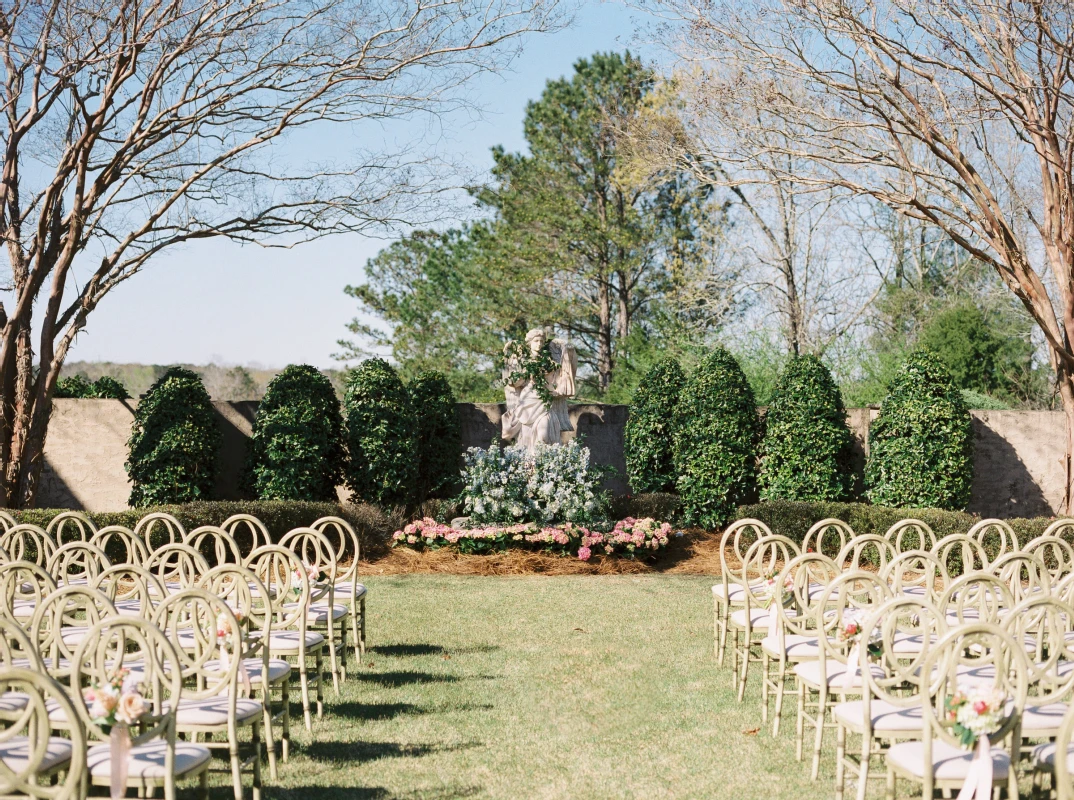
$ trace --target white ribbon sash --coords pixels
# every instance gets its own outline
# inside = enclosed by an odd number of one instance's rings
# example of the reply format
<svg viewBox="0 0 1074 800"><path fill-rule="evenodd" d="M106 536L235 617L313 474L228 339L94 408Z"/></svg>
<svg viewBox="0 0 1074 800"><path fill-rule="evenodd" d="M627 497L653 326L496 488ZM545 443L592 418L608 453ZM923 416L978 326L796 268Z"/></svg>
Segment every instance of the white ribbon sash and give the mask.
<svg viewBox="0 0 1074 800"><path fill-rule="evenodd" d="M990 750L990 743L987 735L981 735L978 739L978 744L964 783L958 795L956 800L991 800L992 794L993 766Z"/></svg>
<svg viewBox="0 0 1074 800"><path fill-rule="evenodd" d="M243 658L238 658L238 674L241 680L245 697L250 697L252 693L252 688L251 679ZM226 646L221 646L221 670L226 673L230 667L230 655Z"/></svg>
<svg viewBox="0 0 1074 800"><path fill-rule="evenodd" d="M844 689L848 689L852 687L854 681L859 674L860 650L859 644L855 643L849 652L846 664L846 670L842 678L841 684Z"/></svg>
<svg viewBox="0 0 1074 800"><path fill-rule="evenodd" d="M131 749L131 740L128 726L120 723L113 726L110 735L110 754L111 758L110 775L110 794L111 800L119 800L124 797L126 793L129 764L129 756Z"/></svg>

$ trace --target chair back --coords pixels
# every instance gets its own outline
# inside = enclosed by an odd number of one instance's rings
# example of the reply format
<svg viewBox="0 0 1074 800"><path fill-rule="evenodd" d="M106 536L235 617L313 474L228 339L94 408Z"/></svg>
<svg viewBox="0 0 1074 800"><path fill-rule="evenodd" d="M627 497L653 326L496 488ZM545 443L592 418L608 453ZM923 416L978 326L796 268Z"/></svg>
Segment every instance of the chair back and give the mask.
<svg viewBox="0 0 1074 800"><path fill-rule="evenodd" d="M949 582L948 574L942 562L930 552L923 550L910 550L902 552L880 571L881 578L887 581L894 594L910 594L925 597L934 603L939 599Z"/></svg>
<svg viewBox="0 0 1074 800"><path fill-rule="evenodd" d="M83 541L73 541L59 547L48 560L46 569L59 585L68 584L88 584L94 581L100 573L109 568L112 564L106 555L100 548Z"/></svg>
<svg viewBox="0 0 1074 800"><path fill-rule="evenodd" d="M352 583L356 580L360 555L360 540L352 525L343 519L335 516L326 516L314 521L310 527L323 535L333 547L337 566L337 584ZM348 555L351 560L346 562Z"/></svg>
<svg viewBox="0 0 1074 800"><path fill-rule="evenodd" d="M244 560L254 550L263 545L272 543L271 536L267 528L261 520L249 514L235 514L224 521L220 527L227 531L236 542Z"/></svg>
<svg viewBox="0 0 1074 800"><path fill-rule="evenodd" d="M777 601L772 609L777 612L778 626L777 636L781 643L784 632L794 635L816 635L822 624L823 607L816 602L824 587L829 586L841 573L840 567L830 558L818 553L804 553L789 560L775 579L775 586L784 586L789 597L786 605Z"/></svg>
<svg viewBox="0 0 1074 800"><path fill-rule="evenodd" d="M176 592L163 599L155 610L152 621L175 647L182 667L186 699L201 699L226 695L229 700L229 719L234 722L235 702L238 692L238 668L245 646L244 621L240 622L234 610L222 599L201 588L188 588Z"/></svg>
<svg viewBox="0 0 1074 800"><path fill-rule="evenodd" d="M85 513L77 511L65 511L55 516L46 527L46 531L58 546L73 542L88 542L97 531L96 527Z"/></svg>
<svg viewBox="0 0 1074 800"><path fill-rule="evenodd" d="M892 598L891 590L878 574L863 570L844 570L815 596L820 648L821 674L826 674L825 663L830 659L846 664L853 645L846 636L847 626L852 623L864 627L865 620L877 609ZM867 644L867 640L859 638L859 648Z"/></svg>
<svg viewBox="0 0 1074 800"><path fill-rule="evenodd" d="M148 550L142 538L129 529L122 526L112 525L99 529L90 540L90 544L102 550L113 564L130 564L143 565L148 558Z"/></svg>
<svg viewBox="0 0 1074 800"><path fill-rule="evenodd" d="M42 567L46 566L51 556L56 549L56 544L45 530L37 526L29 524L19 524L10 528L0 536L0 549L7 553L10 560L30 561Z"/></svg>
<svg viewBox="0 0 1074 800"><path fill-rule="evenodd" d="M878 670L863 669L863 698L866 707L865 720L870 719L871 700L875 698L902 708L909 708L918 704L919 696L912 688L920 686L920 677L926 654L949 631L945 619L934 603L924 597L909 595L896 595L871 612L863 624L863 638L877 638L879 646L877 661Z"/></svg>
<svg viewBox="0 0 1074 800"><path fill-rule="evenodd" d="M874 534L860 534L851 539L835 559L837 563L844 566L849 570L857 570L867 567L872 567L878 570L882 569L898 555L894 545L884 537Z"/></svg>
<svg viewBox="0 0 1074 800"><path fill-rule="evenodd" d="M766 603L765 595L766 591L765 582L776 578L790 561L801 554L797 544L783 536L772 534L754 542L747 551L741 567L732 573L731 579L744 590L744 599L746 607L764 607Z"/></svg>
<svg viewBox="0 0 1074 800"><path fill-rule="evenodd" d="M984 548L978 540L966 534L954 533L946 536L939 540L932 551L944 566L949 576L963 575L987 569L990 561Z"/></svg>
<svg viewBox="0 0 1074 800"><path fill-rule="evenodd" d="M974 572L957 578L948 586L938 602L938 608L945 617L949 626L985 622L1002 625L1015 605L1014 597L1008 585L992 573L984 572Z"/></svg>
<svg viewBox="0 0 1074 800"><path fill-rule="evenodd" d="M1004 620L1004 627L1010 635L1023 644L1023 649L1027 656L1028 682L1033 705L1044 705L1056 702L1069 702L1074 691L1074 605L1050 594L1038 594L1019 603Z"/></svg>
<svg viewBox="0 0 1074 800"><path fill-rule="evenodd" d="M46 800L76 800L84 796L83 787L86 777L86 740L80 725L74 725L64 740L51 736L50 711L56 709L70 720L77 719L76 707L65 688L38 670L5 666L0 671L0 685L26 698L27 705L20 713L0 715L0 752L13 757L4 758L0 770L0 795L7 797L25 797ZM63 768L62 777L52 778L49 783L42 783L42 777L52 774L58 753L69 754L69 759L59 761Z"/></svg>
<svg viewBox="0 0 1074 800"><path fill-rule="evenodd" d="M1048 570L1052 587L1058 586L1066 577L1074 572L1074 546L1064 539L1056 536L1041 536L1028 542L1024 548L1024 552L1040 557Z"/></svg>
<svg viewBox="0 0 1074 800"><path fill-rule="evenodd" d="M134 531L145 543L147 550L151 552L160 547L169 544L182 543L185 535L185 530L183 526L175 516L164 512L153 512L142 517L135 526Z"/></svg>
<svg viewBox="0 0 1074 800"><path fill-rule="evenodd" d="M197 586L222 600L234 611L241 613L245 619L244 628L252 634L244 641L244 658L262 656L264 663L263 674L268 675L269 648L265 645L269 642L273 623L273 604L269 591L263 582L250 570L239 564L224 564L213 568L201 578Z"/></svg>
<svg viewBox="0 0 1074 800"><path fill-rule="evenodd" d="M211 567L226 563L242 564L242 557L239 546L233 537L223 527L209 526L202 526L186 534L184 543L192 547L200 553Z"/></svg>
<svg viewBox="0 0 1074 800"><path fill-rule="evenodd" d="M886 539L890 540L899 554L911 550L920 550L931 551L936 545L936 536L932 529L924 522L920 520L907 518L895 523L884 534Z"/></svg>
<svg viewBox="0 0 1074 800"><path fill-rule="evenodd" d="M0 566L0 614L9 619L25 622L29 620L45 598L57 589L56 582L45 569L32 562L22 561L11 561Z"/></svg>
<svg viewBox="0 0 1074 800"><path fill-rule="evenodd" d="M6 510L0 509L0 532L6 531L17 524L15 518L9 513Z"/></svg>
<svg viewBox="0 0 1074 800"><path fill-rule="evenodd" d="M757 540L774 535L762 521L749 518L736 521L728 526L721 536L720 545L721 579L723 587L723 597L730 597L729 586L733 582L732 573L743 565L747 551ZM731 561L727 560L729 547L731 551Z"/></svg>
<svg viewBox="0 0 1074 800"><path fill-rule="evenodd" d="M306 566L298 555L291 550L280 545L263 545L253 551L247 559L245 567L256 576L263 586L272 604L273 625L279 629L298 628L303 635L306 630L311 593L311 583Z"/></svg>
<svg viewBox="0 0 1074 800"><path fill-rule="evenodd" d="M967 535L977 541L985 550L988 555L989 561L994 561L1006 553L1020 550L1017 536L1012 527L1003 520L991 518L981 520L974 524L969 530Z"/></svg>
<svg viewBox="0 0 1074 800"><path fill-rule="evenodd" d="M115 606L104 594L89 586L79 585L69 585L60 587L46 597L35 611L29 626L31 637L42 658L46 669L52 677L61 678L68 676L78 647L84 640L86 630L101 621L113 620L120 616Z"/></svg>
<svg viewBox="0 0 1074 800"><path fill-rule="evenodd" d="M803 553L814 552L819 553L836 560L846 546L847 542L853 539L855 535L854 531L846 522L833 518L827 518L816 523L808 530L803 539L801 549Z"/></svg>
<svg viewBox="0 0 1074 800"><path fill-rule="evenodd" d="M145 563L145 568L154 574L168 591L176 589L193 587L201 577L209 571L209 564L199 552L187 544L176 543L163 546L151 552Z"/></svg>
<svg viewBox="0 0 1074 800"><path fill-rule="evenodd" d="M168 590L156 576L139 564L117 564L103 571L91 585L112 601L121 615L151 618L156 605L168 594Z"/></svg>
<svg viewBox="0 0 1074 800"><path fill-rule="evenodd" d="M1071 745L1074 740L1074 703L1070 703L1063 718L1055 744L1054 775L1054 784L1057 800L1074 800L1074 784L1066 755L1070 750Z"/></svg>
<svg viewBox="0 0 1074 800"><path fill-rule="evenodd" d="M1039 592L1049 592L1051 588L1051 580L1050 573L1042 559L1037 555L1022 551L1009 553L996 560L990 567L991 572L1007 583L1017 603Z"/></svg>

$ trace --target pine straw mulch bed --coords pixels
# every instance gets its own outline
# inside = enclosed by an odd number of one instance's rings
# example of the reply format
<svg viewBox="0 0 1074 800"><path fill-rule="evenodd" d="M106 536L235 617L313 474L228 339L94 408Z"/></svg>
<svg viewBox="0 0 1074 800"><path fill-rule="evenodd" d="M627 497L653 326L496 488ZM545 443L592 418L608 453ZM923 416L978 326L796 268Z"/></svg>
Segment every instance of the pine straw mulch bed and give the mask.
<svg viewBox="0 0 1074 800"><path fill-rule="evenodd" d="M549 575L674 574L720 575L719 532L691 529L680 537L672 536L667 547L651 560L635 560L614 556L595 556L586 562L571 557L521 550L479 555L462 554L453 548L444 548L419 552L406 547L398 547L375 553L360 563L359 575L441 574L491 576L540 574Z"/></svg>

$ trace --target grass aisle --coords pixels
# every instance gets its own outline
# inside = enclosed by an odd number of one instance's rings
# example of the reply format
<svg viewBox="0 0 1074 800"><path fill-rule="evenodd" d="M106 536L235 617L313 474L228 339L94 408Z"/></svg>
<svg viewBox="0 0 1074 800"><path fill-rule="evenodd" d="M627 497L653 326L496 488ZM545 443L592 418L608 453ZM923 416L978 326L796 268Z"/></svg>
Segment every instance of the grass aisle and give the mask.
<svg viewBox="0 0 1074 800"><path fill-rule="evenodd" d="M750 732L759 726L758 679L741 706L733 700L728 669L717 668L712 656L710 578L670 576L548 577L462 577L418 575L370 578L370 652L338 700L328 690L328 708L313 744L297 729L297 753L266 793L268 798L544 798L795 798L833 796L831 752L818 784L809 783L807 765L793 761L793 725L775 742L768 731Z"/></svg>

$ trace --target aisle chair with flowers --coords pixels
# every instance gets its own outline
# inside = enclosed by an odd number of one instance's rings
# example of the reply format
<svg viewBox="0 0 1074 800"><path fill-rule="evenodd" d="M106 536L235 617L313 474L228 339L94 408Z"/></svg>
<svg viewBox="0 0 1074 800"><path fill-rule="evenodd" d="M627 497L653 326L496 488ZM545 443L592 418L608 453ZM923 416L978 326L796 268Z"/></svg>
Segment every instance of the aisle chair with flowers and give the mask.
<svg viewBox="0 0 1074 800"><path fill-rule="evenodd" d="M334 547L338 574L333 588L337 601L349 606L347 617L339 621L345 630L349 622L356 662L360 663L364 655L366 644L366 609L367 587L358 580L360 552L360 541L356 531L347 521L335 516L327 516L314 521L310 527L324 535ZM344 652L341 663L344 680L346 677L346 656ZM352 558L347 566L343 566L348 555Z"/></svg>
<svg viewBox="0 0 1074 800"><path fill-rule="evenodd" d="M242 622L226 601L201 588L182 589L165 598L156 609L152 621L176 647L182 670L184 693L176 708L175 723L177 733L191 735L194 741L202 741L211 750L224 749L229 760L235 800L243 799L242 773L247 767L252 771L253 800L260 800L262 747L261 727L266 717L261 700L250 697L250 683L245 673L244 657L246 648L243 624L247 618L240 612ZM250 754L243 759L240 732L249 731ZM273 747L270 726L266 731L269 747ZM215 735L223 735L226 739L220 743L211 739Z"/></svg>
<svg viewBox="0 0 1074 800"><path fill-rule="evenodd" d="M311 588L310 598L307 605L308 629L323 634L328 647L330 668L336 697L340 692L340 670L337 652L346 657L346 617L349 612L346 606L336 602L335 589L337 578L337 563L334 549L326 536L312 528L296 528L286 534L280 541L280 545L289 549L299 557L309 577Z"/></svg>
<svg viewBox="0 0 1074 800"><path fill-rule="evenodd" d="M968 798L991 799L993 783L1006 786L1008 798L1018 798L1016 763L1020 747L1020 725L1027 694L1027 662L1023 644L994 623L976 623L951 629L925 655L917 684L918 698L923 715L919 739L893 744L887 751L887 798L894 800L897 777L922 784L921 797L930 800L936 791L964 790ZM994 679L965 686L961 678L968 668L979 673L988 667Z"/></svg>
<svg viewBox="0 0 1074 800"><path fill-rule="evenodd" d="M98 622L90 628L75 654L69 685L73 695L84 694L85 702L74 704L90 741L100 742L87 748L87 768L91 785L110 787L112 798L122 797L129 786L137 789L140 797L150 796L157 786L163 786L165 800L175 800L177 781L199 778L202 798L208 798L207 772L211 758L209 749L198 743L176 741L176 712L181 706L183 691L183 666L175 647L152 621L131 617L115 617Z"/></svg>

